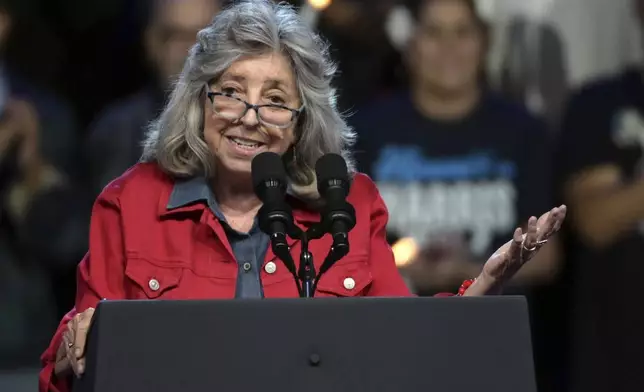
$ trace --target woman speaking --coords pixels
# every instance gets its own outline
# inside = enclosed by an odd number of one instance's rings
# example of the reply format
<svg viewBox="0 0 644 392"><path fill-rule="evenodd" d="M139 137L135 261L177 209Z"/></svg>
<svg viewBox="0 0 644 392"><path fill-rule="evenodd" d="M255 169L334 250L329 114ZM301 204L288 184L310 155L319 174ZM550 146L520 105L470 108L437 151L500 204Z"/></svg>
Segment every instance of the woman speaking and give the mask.
<svg viewBox="0 0 644 392"><path fill-rule="evenodd" d="M348 200L355 208L357 224L351 232L351 251L317 282L318 296L411 296L397 271L391 250L386 241L387 210L373 182L366 176L355 172L349 148L354 136L335 107L335 95L330 83L335 71L324 43L301 21L293 8L267 0L239 1L219 13L207 27L200 32L164 111L150 126L141 161L105 188L94 204L91 223L89 251L79 265L75 308L63 320L43 358L39 391L68 391L71 377L83 374L86 332L96 304L103 299L174 299L298 297L298 292L292 276L271 251L269 237L258 228L256 215L262 204L252 189L251 161L258 153L271 152L281 155L289 180L287 200L292 208L295 222L300 228L320 220L317 186L314 169L317 159L328 153L342 154L346 160L353 180ZM530 217L525 233L517 227L513 238L488 260L477 278L464 283L460 295L493 295L559 228L566 212L564 206L551 210L540 218ZM327 236L309 245L316 264L323 260L332 241ZM290 245L297 255L297 242Z"/></svg>

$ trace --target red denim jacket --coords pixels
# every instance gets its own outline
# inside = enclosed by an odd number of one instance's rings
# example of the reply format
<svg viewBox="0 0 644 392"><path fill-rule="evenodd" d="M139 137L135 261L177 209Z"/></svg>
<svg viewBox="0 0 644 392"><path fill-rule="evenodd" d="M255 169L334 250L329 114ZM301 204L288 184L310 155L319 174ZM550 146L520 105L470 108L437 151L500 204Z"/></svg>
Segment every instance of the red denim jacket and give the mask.
<svg viewBox="0 0 644 392"><path fill-rule="evenodd" d="M96 305L102 299L179 299L234 298L238 267L223 227L206 203L197 203L169 210L167 206L174 184L174 180L162 172L156 164L145 163L136 165L105 188L94 204L91 221L89 251L78 266L76 307L65 316L49 347L42 356L43 368L40 374L39 390L61 392L69 390L67 380L56 380L53 374L57 352L67 323L74 315ZM352 250L319 279L317 297L391 296L411 296L410 292L397 271L392 251L386 240L385 229L389 215L375 185L366 175L356 174L347 200L355 207L357 224L349 235ZM270 298L299 296L293 278L269 248L264 260L261 275L265 298ZM319 214L292 198L291 203L296 224L304 229L307 225L320 220ZM311 242L309 248L318 270L331 245L330 235ZM299 255L301 245L293 239L291 246L294 256Z"/></svg>

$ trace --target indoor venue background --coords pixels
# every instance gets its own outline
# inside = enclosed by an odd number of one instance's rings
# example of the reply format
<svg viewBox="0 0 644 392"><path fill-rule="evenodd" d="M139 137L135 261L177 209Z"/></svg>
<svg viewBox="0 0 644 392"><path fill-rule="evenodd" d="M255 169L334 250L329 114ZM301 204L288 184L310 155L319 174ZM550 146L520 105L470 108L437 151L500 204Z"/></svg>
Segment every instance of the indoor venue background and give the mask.
<svg viewBox="0 0 644 392"><path fill-rule="evenodd" d="M638 0L476 0L477 12L485 26L481 80L474 87L494 95L494 120L480 120L460 129L467 116L450 120L448 114L398 106L421 88L418 75L443 75L457 86L471 65L458 63L468 55L448 48L468 40L468 25L448 11L426 11L410 0L293 0L303 15L331 44L331 54L340 66L336 81L340 106L358 133L356 156L360 167L376 181L390 210L392 242L401 271L408 277L419 243L434 234L432 246L449 248L457 230L474 253L485 251L495 235L510 239L503 229L564 201L570 206L569 223L542 269L509 290L529 297L537 373L540 392L582 390L580 378L589 378L609 358L629 358L644 349L642 331L621 315L639 311L644 266L644 207L626 206L634 199L644 204L644 89L641 79L642 43ZM61 317L74 305L75 267L86 251L92 203L103 187L138 161L146 124L158 114L196 34L226 2L214 0L0 0L0 391L34 391L40 358ZM447 178L455 163L469 165L479 148L474 137L462 137L460 131L486 135L485 151L532 151L528 163L504 162L519 171L517 177L462 179ZM400 192L398 175L414 150L399 151L396 138L399 130L426 154L421 163L446 169L430 178L423 174L413 177L412 191ZM600 203L587 203L580 184L615 168L615 187L637 187L627 203L605 189ZM445 52L445 61L430 54L410 54L413 39ZM462 276L445 272L444 283L438 274L418 293L428 293ZM460 216L460 223L414 204L420 200ZM499 129L510 125L518 133L535 131L518 143ZM462 191L463 204L448 204L455 180ZM629 344L606 342L603 336L634 335ZM620 385L641 388L635 368ZM433 99L450 101L450 83L435 82L447 92ZM446 3L461 0L431 0Z"/></svg>

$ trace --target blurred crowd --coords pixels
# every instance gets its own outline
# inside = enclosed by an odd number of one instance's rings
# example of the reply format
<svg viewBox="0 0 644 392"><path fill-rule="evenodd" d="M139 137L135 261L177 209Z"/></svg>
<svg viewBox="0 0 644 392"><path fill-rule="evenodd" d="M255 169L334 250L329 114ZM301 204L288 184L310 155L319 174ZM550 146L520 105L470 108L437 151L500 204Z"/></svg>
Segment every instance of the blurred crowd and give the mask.
<svg viewBox="0 0 644 392"><path fill-rule="evenodd" d="M638 371L644 367L644 318L638 310L644 272L644 86L638 21L644 20L644 0L423 0L303 0L291 1L331 44L331 51L340 68L335 82L340 94L339 105L359 135L354 151L360 170L373 177L390 211L389 234L399 268L413 290L421 295L457 289L462 281L477 275L483 262L530 217L565 202L570 208L567 229L522 270L507 293L524 295L529 299L539 391L631 391L639 387ZM228 0L0 0L0 372L35 367L59 320L75 301L75 267L86 251L91 205L104 186L138 161L145 127L158 113L197 33Z"/></svg>

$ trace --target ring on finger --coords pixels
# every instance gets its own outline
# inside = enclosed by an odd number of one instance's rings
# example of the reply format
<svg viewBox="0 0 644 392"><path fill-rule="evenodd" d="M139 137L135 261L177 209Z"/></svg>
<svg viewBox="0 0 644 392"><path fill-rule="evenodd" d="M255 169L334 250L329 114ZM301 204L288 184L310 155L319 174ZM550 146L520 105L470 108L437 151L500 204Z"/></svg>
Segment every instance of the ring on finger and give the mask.
<svg viewBox="0 0 644 392"><path fill-rule="evenodd" d="M71 342L67 344L68 348L71 348L75 345L73 344L75 343Z"/></svg>
<svg viewBox="0 0 644 392"><path fill-rule="evenodd" d="M536 241L536 242L533 246L529 248L525 246L525 243L522 244L522 248L527 251L534 251L538 249L540 247L548 242L547 238L546 240L544 240Z"/></svg>
<svg viewBox="0 0 644 392"><path fill-rule="evenodd" d="M522 248L526 251L532 252L533 251L537 249L537 245L535 244L533 247L529 248L528 248L524 245L522 245Z"/></svg>
<svg viewBox="0 0 644 392"><path fill-rule="evenodd" d="M527 235L524 235L523 238L521 245L522 245L522 249L526 251L533 251L536 249L537 245L536 243L531 247L529 248L525 245L527 237Z"/></svg>

